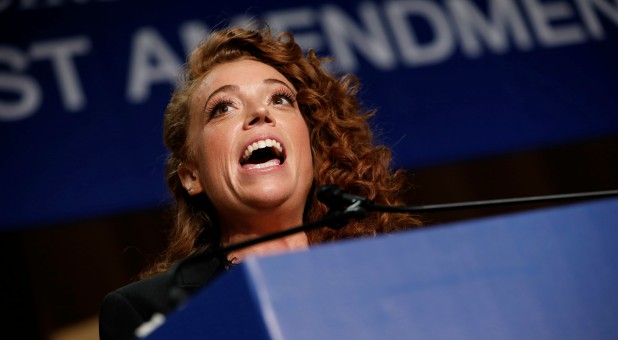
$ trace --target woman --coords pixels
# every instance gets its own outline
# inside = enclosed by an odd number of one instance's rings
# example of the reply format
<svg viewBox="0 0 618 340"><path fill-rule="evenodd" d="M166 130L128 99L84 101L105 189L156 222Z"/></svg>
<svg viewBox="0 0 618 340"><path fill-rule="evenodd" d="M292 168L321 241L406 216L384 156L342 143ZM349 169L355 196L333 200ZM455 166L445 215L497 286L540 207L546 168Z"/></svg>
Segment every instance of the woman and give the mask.
<svg viewBox="0 0 618 340"><path fill-rule="evenodd" d="M135 329L154 315L170 312L167 297L172 278L172 264L185 257L293 227L322 218L329 209L316 199L316 189L323 184L336 184L351 193L368 198L380 204L400 204L396 196L404 184L403 174L389 170L390 152L385 146L374 146L368 120L374 113L362 111L356 96L360 84L350 75L337 79L322 68L322 60L311 51L305 56L290 34L284 33L277 38L267 29L253 30L233 28L214 32L189 57L183 80L174 93L164 115L164 141L170 152L167 164L167 183L175 198L175 225L170 238L170 245L155 265L141 275L141 280L107 295L101 307L100 322L101 339L131 339ZM263 254L302 249L312 244L340 239L374 235L419 226L418 220L405 214L374 213L360 221L352 221L339 230L325 228L292 235L191 264L182 268L180 287L194 291L250 254Z"/></svg>

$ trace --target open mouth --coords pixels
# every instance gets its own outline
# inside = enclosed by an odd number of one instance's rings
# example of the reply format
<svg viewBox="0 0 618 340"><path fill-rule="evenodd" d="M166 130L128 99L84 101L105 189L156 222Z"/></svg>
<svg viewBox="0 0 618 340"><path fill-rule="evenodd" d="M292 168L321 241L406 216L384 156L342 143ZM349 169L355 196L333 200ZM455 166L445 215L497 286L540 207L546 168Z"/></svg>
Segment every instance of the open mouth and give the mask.
<svg viewBox="0 0 618 340"><path fill-rule="evenodd" d="M249 145L245 150L240 162L241 167L248 169L257 169L280 165L285 162L285 155L283 151L283 148L279 142L271 139L263 139L255 142Z"/></svg>

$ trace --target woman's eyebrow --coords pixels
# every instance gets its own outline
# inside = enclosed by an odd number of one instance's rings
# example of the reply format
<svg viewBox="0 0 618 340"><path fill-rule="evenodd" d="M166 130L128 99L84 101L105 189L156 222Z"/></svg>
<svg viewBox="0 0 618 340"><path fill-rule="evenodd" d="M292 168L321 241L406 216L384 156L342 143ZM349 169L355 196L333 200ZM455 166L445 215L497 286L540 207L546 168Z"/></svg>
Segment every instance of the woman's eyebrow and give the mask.
<svg viewBox="0 0 618 340"><path fill-rule="evenodd" d="M284 86L288 88L292 93L296 93L296 91L292 90L286 83L278 79L270 78L266 79L264 79L263 82L265 84L279 84Z"/></svg>
<svg viewBox="0 0 618 340"><path fill-rule="evenodd" d="M202 112L205 110L207 105L210 101L212 97L221 92L228 91L239 91L239 86L235 85L231 85L227 84L229 85L224 85L218 88L210 94L204 103L203 107Z"/></svg>

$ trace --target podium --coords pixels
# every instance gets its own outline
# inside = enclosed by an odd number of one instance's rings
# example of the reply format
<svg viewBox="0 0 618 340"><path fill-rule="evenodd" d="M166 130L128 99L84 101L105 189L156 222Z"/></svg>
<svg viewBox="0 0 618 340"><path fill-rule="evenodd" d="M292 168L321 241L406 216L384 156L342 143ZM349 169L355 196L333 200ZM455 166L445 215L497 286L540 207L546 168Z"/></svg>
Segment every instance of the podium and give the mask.
<svg viewBox="0 0 618 340"><path fill-rule="evenodd" d="M197 294L185 305L169 316L164 324L148 336L148 340L171 339L481 339L618 339L618 199L605 199L444 225L376 237L318 245L306 251L249 259L218 278Z"/></svg>

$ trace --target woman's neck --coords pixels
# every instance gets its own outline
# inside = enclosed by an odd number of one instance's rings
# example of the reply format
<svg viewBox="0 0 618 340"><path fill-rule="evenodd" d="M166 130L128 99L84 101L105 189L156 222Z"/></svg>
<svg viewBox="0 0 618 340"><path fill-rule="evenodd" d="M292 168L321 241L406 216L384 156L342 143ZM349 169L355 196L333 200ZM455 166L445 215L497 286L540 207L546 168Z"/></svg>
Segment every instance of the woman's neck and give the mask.
<svg viewBox="0 0 618 340"><path fill-rule="evenodd" d="M283 212L273 209L273 211L268 211L264 210L259 213L241 216L238 214L232 218L221 218L220 223L222 230L222 245L227 246L254 239L263 236L296 227L302 224L302 210L289 212ZM266 242L261 243L235 251L228 256L231 261L234 257L239 261L249 255L260 255L271 254L294 250L307 248L309 243L306 233L296 233L291 235Z"/></svg>
<svg viewBox="0 0 618 340"><path fill-rule="evenodd" d="M305 249L308 248L309 244L307 236L304 232L300 232L285 237L261 243L234 251L228 254L228 259L233 262L236 263L241 261L248 256L257 255L272 255L285 252ZM224 243L224 245L230 245L245 241L258 237L260 235L238 235L238 234L228 238L228 242Z"/></svg>

